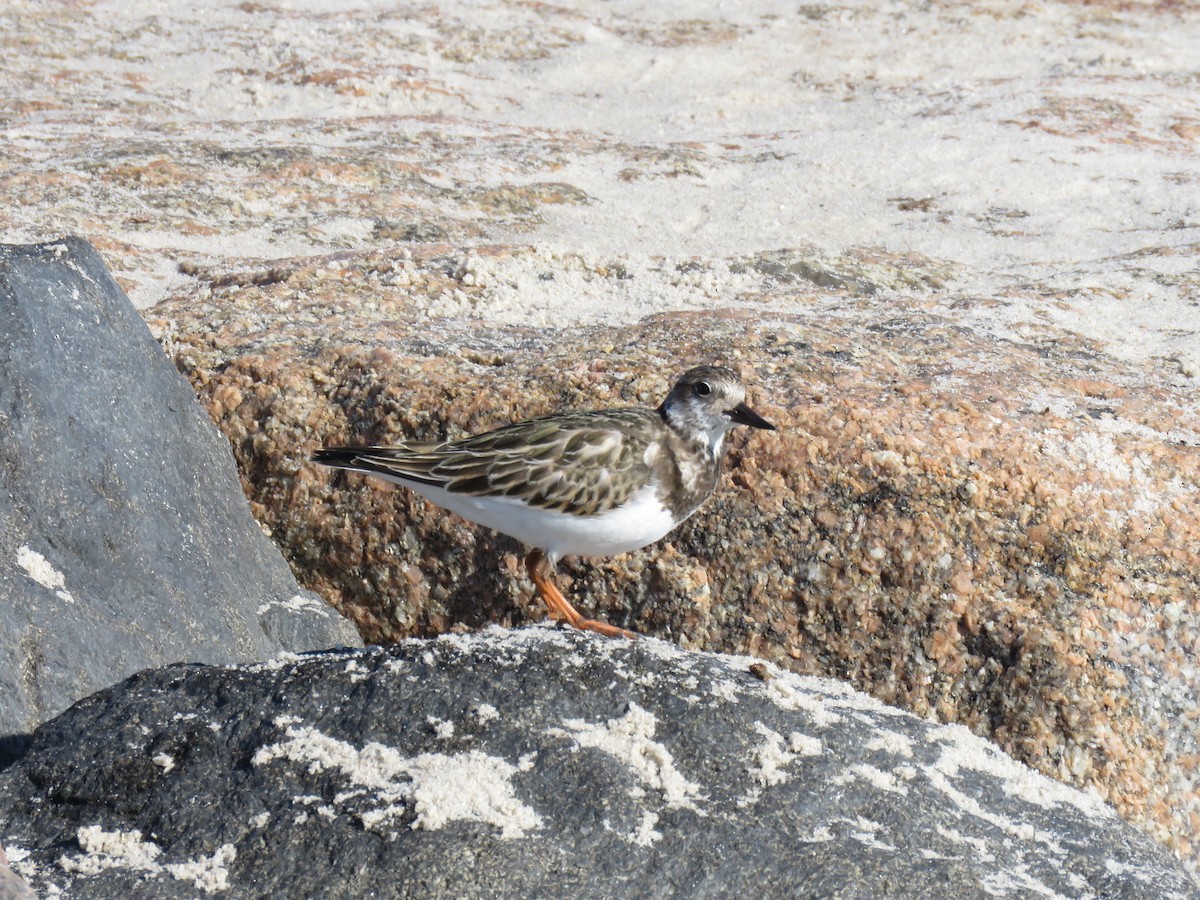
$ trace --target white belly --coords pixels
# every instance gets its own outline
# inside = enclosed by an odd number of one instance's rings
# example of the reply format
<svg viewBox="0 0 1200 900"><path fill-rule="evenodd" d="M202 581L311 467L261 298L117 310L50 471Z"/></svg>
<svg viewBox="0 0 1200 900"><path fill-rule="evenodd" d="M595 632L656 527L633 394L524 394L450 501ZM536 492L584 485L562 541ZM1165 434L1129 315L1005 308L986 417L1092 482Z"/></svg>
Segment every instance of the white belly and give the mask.
<svg viewBox="0 0 1200 900"><path fill-rule="evenodd" d="M595 516L583 517L555 511L530 508L510 498L477 497L451 493L437 487L399 482L432 502L469 520L510 536L530 547L544 549L553 562L566 555L595 556L611 556L637 550L663 537L678 524L656 498L653 485L649 485L633 495L624 506Z"/></svg>

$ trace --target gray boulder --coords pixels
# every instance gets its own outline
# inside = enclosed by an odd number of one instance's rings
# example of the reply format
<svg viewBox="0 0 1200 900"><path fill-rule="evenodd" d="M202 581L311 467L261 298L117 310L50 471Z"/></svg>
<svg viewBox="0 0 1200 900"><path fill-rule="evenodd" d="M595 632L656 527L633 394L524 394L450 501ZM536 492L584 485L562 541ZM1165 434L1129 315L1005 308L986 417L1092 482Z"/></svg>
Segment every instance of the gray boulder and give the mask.
<svg viewBox="0 0 1200 900"><path fill-rule="evenodd" d="M281 651L360 643L352 627L313 595L299 590L284 560L251 518L229 448L91 246L78 237L32 246L0 245L0 487L0 630L6 651L0 659L0 759L19 751L20 735L79 699L140 669L177 661L233 662L267 658Z"/></svg>
<svg viewBox="0 0 1200 900"><path fill-rule="evenodd" d="M651 638L630 642L538 626L287 658L248 667L175 666L143 673L85 700L37 731L27 755L0 775L0 824L14 867L42 893L91 898L231 896L240 898L321 897L1027 897L1184 898L1199 894L1176 860L1094 797L1038 775L960 727L934 725L831 681L795 676L749 658L687 652Z"/></svg>

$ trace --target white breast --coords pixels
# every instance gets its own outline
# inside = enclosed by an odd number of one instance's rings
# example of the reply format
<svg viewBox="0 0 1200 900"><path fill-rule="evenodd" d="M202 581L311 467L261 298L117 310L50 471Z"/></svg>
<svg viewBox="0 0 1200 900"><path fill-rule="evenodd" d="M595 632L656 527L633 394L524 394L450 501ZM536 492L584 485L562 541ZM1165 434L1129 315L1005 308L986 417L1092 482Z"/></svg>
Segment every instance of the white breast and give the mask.
<svg viewBox="0 0 1200 900"><path fill-rule="evenodd" d="M511 498L497 497L476 497L451 493L437 487L401 482L421 496L474 522L515 538L528 546L543 549L553 562L566 555L595 556L611 556L637 550L663 537L678 524L657 498L652 484L637 492L621 507L591 517L582 517L560 512L531 508Z"/></svg>

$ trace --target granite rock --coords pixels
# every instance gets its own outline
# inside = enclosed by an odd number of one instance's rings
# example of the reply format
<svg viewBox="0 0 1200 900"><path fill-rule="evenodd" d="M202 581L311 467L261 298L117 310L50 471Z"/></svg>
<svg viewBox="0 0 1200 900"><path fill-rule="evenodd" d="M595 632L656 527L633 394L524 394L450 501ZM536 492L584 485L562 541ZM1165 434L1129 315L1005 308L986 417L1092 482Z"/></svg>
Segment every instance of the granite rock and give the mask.
<svg viewBox="0 0 1200 900"><path fill-rule="evenodd" d="M266 658L278 652L357 643L354 631L315 596L298 588L285 563L249 514L227 446L88 243L71 238L36 246L0 245L0 428L5 436L0 456L0 628L9 650L0 662L0 735L25 733L80 698L143 668L181 660L228 662Z"/></svg>
<svg viewBox="0 0 1200 900"><path fill-rule="evenodd" d="M372 2L319 10L271 4L17 4L0 7L0 48L23 65L1 81L0 231L6 240L48 239L66 227L87 235L148 317L232 439L258 513L307 579L379 637L537 617L510 546L372 486L305 468L299 443L457 433L564 406L656 401L679 365L720 356L757 368L762 389L809 438L757 436L708 510L654 551L599 565L569 565L579 604L703 646L748 650L848 680L890 702L967 725L1043 771L1099 790L1194 866L1200 829L1200 747L1196 735L1196 413L1200 370L1195 73L1200 6L1171 2L955 2L892 4L521 4L447 0L398 10ZM725 521L771 536L744 549ZM762 562L772 541L792 558L780 572Z"/></svg>
<svg viewBox="0 0 1200 900"><path fill-rule="evenodd" d="M180 289L198 289L195 269L280 259L446 241L460 249L516 240L635 271L660 260L725 259L812 283L874 289L881 308L918 296L996 334L1058 326L1091 336L1164 372L1200 379L1196 195L1200 127L1191 75L1200 32L1200 7L1181 2L958 0L919 4L795 3L574 6L445 0L396 10L373 2L317 10L262 3L186 6L12 4L0 9L0 51L24 63L0 84L0 131L12 152L0 178L0 232L9 240L41 240L66 228L89 236L141 309ZM602 295L580 280L552 312L557 323L706 305L712 289ZM909 273L876 271L871 259L899 254L932 260ZM963 291L1003 302L954 306ZM537 281L520 285L528 307L536 305Z"/></svg>
<svg viewBox="0 0 1200 900"><path fill-rule="evenodd" d="M89 898L233 896L256 897L832 896L860 898L1090 896L1167 899L1200 896L1178 861L1095 797L1038 775L961 727L934 725L828 680L797 676L760 661L684 651L654 639L629 642L537 627L284 658L246 668L181 665L145 672L87 699L39 729L27 756L0 775L0 821L17 869L43 894Z"/></svg>
<svg viewBox="0 0 1200 900"><path fill-rule="evenodd" d="M256 269L210 271L208 290L161 303L149 320L232 443L254 511L279 542L302 583L319 591L375 641L544 617L520 566L520 547L383 483L308 465L306 455L317 445L452 437L560 409L658 403L678 372L692 364L724 361L745 376L751 405L780 427L778 433L732 434L728 472L713 498L693 519L647 551L603 561L566 560L559 570L578 607L610 622L699 648L759 655L798 671L841 678L887 702L968 727L1044 773L1099 793L1189 859L1198 834L1191 812L1200 807L1200 729L1188 712L1200 685L1194 658L1200 618L1189 598L1200 592L1200 415L1191 390L1103 354L1089 341L1055 331L1002 340L911 304L882 317L870 296L759 272L723 311L667 313L624 326L527 327L467 317L460 311L493 290L487 273L529 253L500 246L464 259L445 246L278 262L267 279ZM666 267L632 275L649 292L680 274ZM570 278L572 261L535 256L547 274ZM632 273L597 269L591 275L619 289ZM697 259L686 276L702 280L707 263ZM803 316L766 310L807 303ZM459 313L439 313L450 296Z"/></svg>

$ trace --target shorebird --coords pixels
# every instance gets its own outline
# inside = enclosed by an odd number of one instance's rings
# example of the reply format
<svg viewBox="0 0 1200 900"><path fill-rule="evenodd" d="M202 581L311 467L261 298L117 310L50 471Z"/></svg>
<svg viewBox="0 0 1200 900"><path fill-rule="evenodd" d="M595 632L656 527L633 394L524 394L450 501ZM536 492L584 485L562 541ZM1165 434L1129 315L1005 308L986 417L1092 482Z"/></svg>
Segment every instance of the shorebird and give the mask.
<svg viewBox="0 0 1200 900"><path fill-rule="evenodd" d="M742 381L728 368L704 365L685 372L656 409L632 407L562 413L525 420L462 439L430 443L408 442L390 446L330 447L315 451L311 460L327 466L365 473L399 484L466 519L512 537L529 547L524 567L553 618L608 636L635 637L632 632L582 615L567 601L553 580L553 567L564 555L607 556L636 551L663 537L693 514L712 493L719 478L725 435L738 424L772 431L775 427L747 406Z"/></svg>

